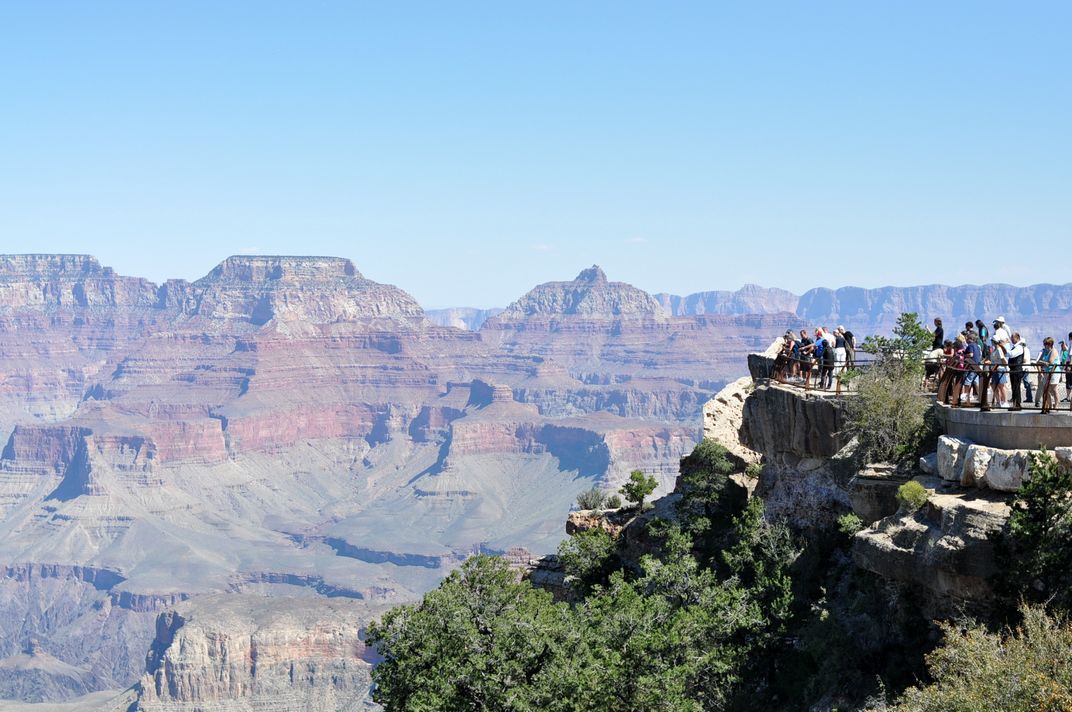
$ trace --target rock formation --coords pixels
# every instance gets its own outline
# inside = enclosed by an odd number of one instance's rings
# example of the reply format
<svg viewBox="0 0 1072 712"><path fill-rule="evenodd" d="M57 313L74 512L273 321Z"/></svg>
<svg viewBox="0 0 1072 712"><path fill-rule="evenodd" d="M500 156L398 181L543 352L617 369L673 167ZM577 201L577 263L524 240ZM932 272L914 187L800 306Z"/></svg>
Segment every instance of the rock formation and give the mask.
<svg viewBox="0 0 1072 712"><path fill-rule="evenodd" d="M366 648L361 636L363 623L368 617L366 606L352 600L295 598L264 599L233 595L208 597L180 605L158 616L156 634L148 653L145 673L134 689L137 697L133 709L141 712L202 711L311 712L371 709L369 693L374 652Z"/></svg>
<svg viewBox="0 0 1072 712"><path fill-rule="evenodd" d="M0 696L58 700L97 690L124 688L140 675L155 616L178 602L216 594L335 597L375 603L411 600L471 553L519 545L550 552L561 537L560 520L578 492L595 484L611 489L637 467L659 476L664 491L672 485L677 461L697 440L699 411L718 375L693 358L708 335L704 328L679 323L673 341L661 327L669 320L650 296L586 270L585 294L542 305L499 328L474 332L433 325L405 291L369 280L347 259L233 256L196 282L173 280L161 286L117 275L88 256L19 256L0 258L0 546ZM618 327L638 303L646 315L624 332ZM594 343L614 359L591 358ZM513 334L535 335L528 347Z"/></svg>
<svg viewBox="0 0 1072 712"><path fill-rule="evenodd" d="M719 441L745 460L758 457L763 465L755 493L764 498L766 517L786 522L801 532L832 527L837 516L853 511L867 525L853 540L853 554L857 567L911 589L930 616L949 617L961 610L984 610L995 602L990 577L995 573L992 534L1001 528L1009 516L1008 493L1018 489L1027 473L1029 452L996 450L942 435L936 455L924 459L923 465L941 476L919 478L931 490L927 502L917 510L907 509L896 501L897 487L918 474L886 464L864 464L855 457L854 443L843 438L843 411L837 399L761 380L752 389L744 379L725 388L705 406L705 435ZM1072 465L1072 448L1059 448L1058 457Z"/></svg>
<svg viewBox="0 0 1072 712"><path fill-rule="evenodd" d="M944 490L939 482L925 481L934 490L924 505L916 512L898 512L861 531L854 540L854 557L858 565L885 578L908 584L925 594L924 599L932 616L951 616L959 610L985 607L994 601L990 579L996 571L991 535L1002 528L1010 512L1004 497L997 495L968 495L962 492Z"/></svg>

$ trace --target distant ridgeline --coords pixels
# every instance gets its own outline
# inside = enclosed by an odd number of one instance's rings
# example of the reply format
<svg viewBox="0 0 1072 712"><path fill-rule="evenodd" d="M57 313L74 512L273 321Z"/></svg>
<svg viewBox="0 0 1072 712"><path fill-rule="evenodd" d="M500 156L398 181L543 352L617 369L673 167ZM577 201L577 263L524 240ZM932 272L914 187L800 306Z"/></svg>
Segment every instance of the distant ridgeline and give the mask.
<svg viewBox="0 0 1072 712"><path fill-rule="evenodd" d="M749 284L735 291L705 291L682 296L666 293L652 294L668 316L681 317L723 316L729 317L782 315L795 318L804 326L834 326L844 324L859 334L889 332L901 313L915 312L926 325L939 316L948 327L981 318L988 322L999 314L1028 338L1065 333L1072 327L1072 284L1059 285L1041 284L1022 287L1000 284L950 286L928 285L867 289L858 287L814 288L799 296L785 290ZM500 313L501 309L452 308L427 311L427 317L435 323L478 331L486 320Z"/></svg>

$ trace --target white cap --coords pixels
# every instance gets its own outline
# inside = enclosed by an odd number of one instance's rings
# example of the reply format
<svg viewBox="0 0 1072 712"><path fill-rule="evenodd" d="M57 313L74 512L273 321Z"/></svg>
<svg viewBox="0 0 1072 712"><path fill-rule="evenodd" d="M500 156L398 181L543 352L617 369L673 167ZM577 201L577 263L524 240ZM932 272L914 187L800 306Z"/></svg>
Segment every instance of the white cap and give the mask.
<svg viewBox="0 0 1072 712"><path fill-rule="evenodd" d="M1005 324L1005 320L1003 316L999 316L994 321L997 323Z"/></svg>

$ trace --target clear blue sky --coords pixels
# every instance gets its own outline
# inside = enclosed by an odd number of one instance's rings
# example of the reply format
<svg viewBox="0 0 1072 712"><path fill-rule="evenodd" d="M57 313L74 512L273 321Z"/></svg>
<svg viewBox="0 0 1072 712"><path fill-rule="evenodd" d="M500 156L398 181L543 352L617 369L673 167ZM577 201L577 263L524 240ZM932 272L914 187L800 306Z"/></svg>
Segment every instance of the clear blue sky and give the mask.
<svg viewBox="0 0 1072 712"><path fill-rule="evenodd" d="M350 257L368 277L405 287L427 307L504 305L538 282L571 278L590 263L650 291L688 292L758 283L798 290L820 285L1072 281L1072 2L627 3L261 2L4 2L0 12L0 252L89 252L126 275L197 278L230 253L331 254Z"/></svg>

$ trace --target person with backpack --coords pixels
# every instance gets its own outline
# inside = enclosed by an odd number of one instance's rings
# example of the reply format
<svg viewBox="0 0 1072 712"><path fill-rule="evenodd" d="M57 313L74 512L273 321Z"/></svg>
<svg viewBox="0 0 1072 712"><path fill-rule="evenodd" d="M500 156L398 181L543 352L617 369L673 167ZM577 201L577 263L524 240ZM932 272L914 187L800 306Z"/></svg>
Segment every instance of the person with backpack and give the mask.
<svg viewBox="0 0 1072 712"><path fill-rule="evenodd" d="M982 351L975 332L973 328L965 337L966 345L964 360L965 375L962 384L962 392L960 398L960 402L965 405L971 404L973 391L977 389L977 385L979 378L979 368L982 361Z"/></svg>
<svg viewBox="0 0 1072 712"><path fill-rule="evenodd" d="M977 319L975 323L980 345L981 346L984 360L989 359L991 347L989 330L981 319Z"/></svg>
<svg viewBox="0 0 1072 712"><path fill-rule="evenodd" d="M829 390L833 389L833 378L837 365L837 350L835 346L832 346L829 339L823 338L826 343L823 352L820 379L820 387L825 390ZM833 336L828 331L825 336Z"/></svg>

